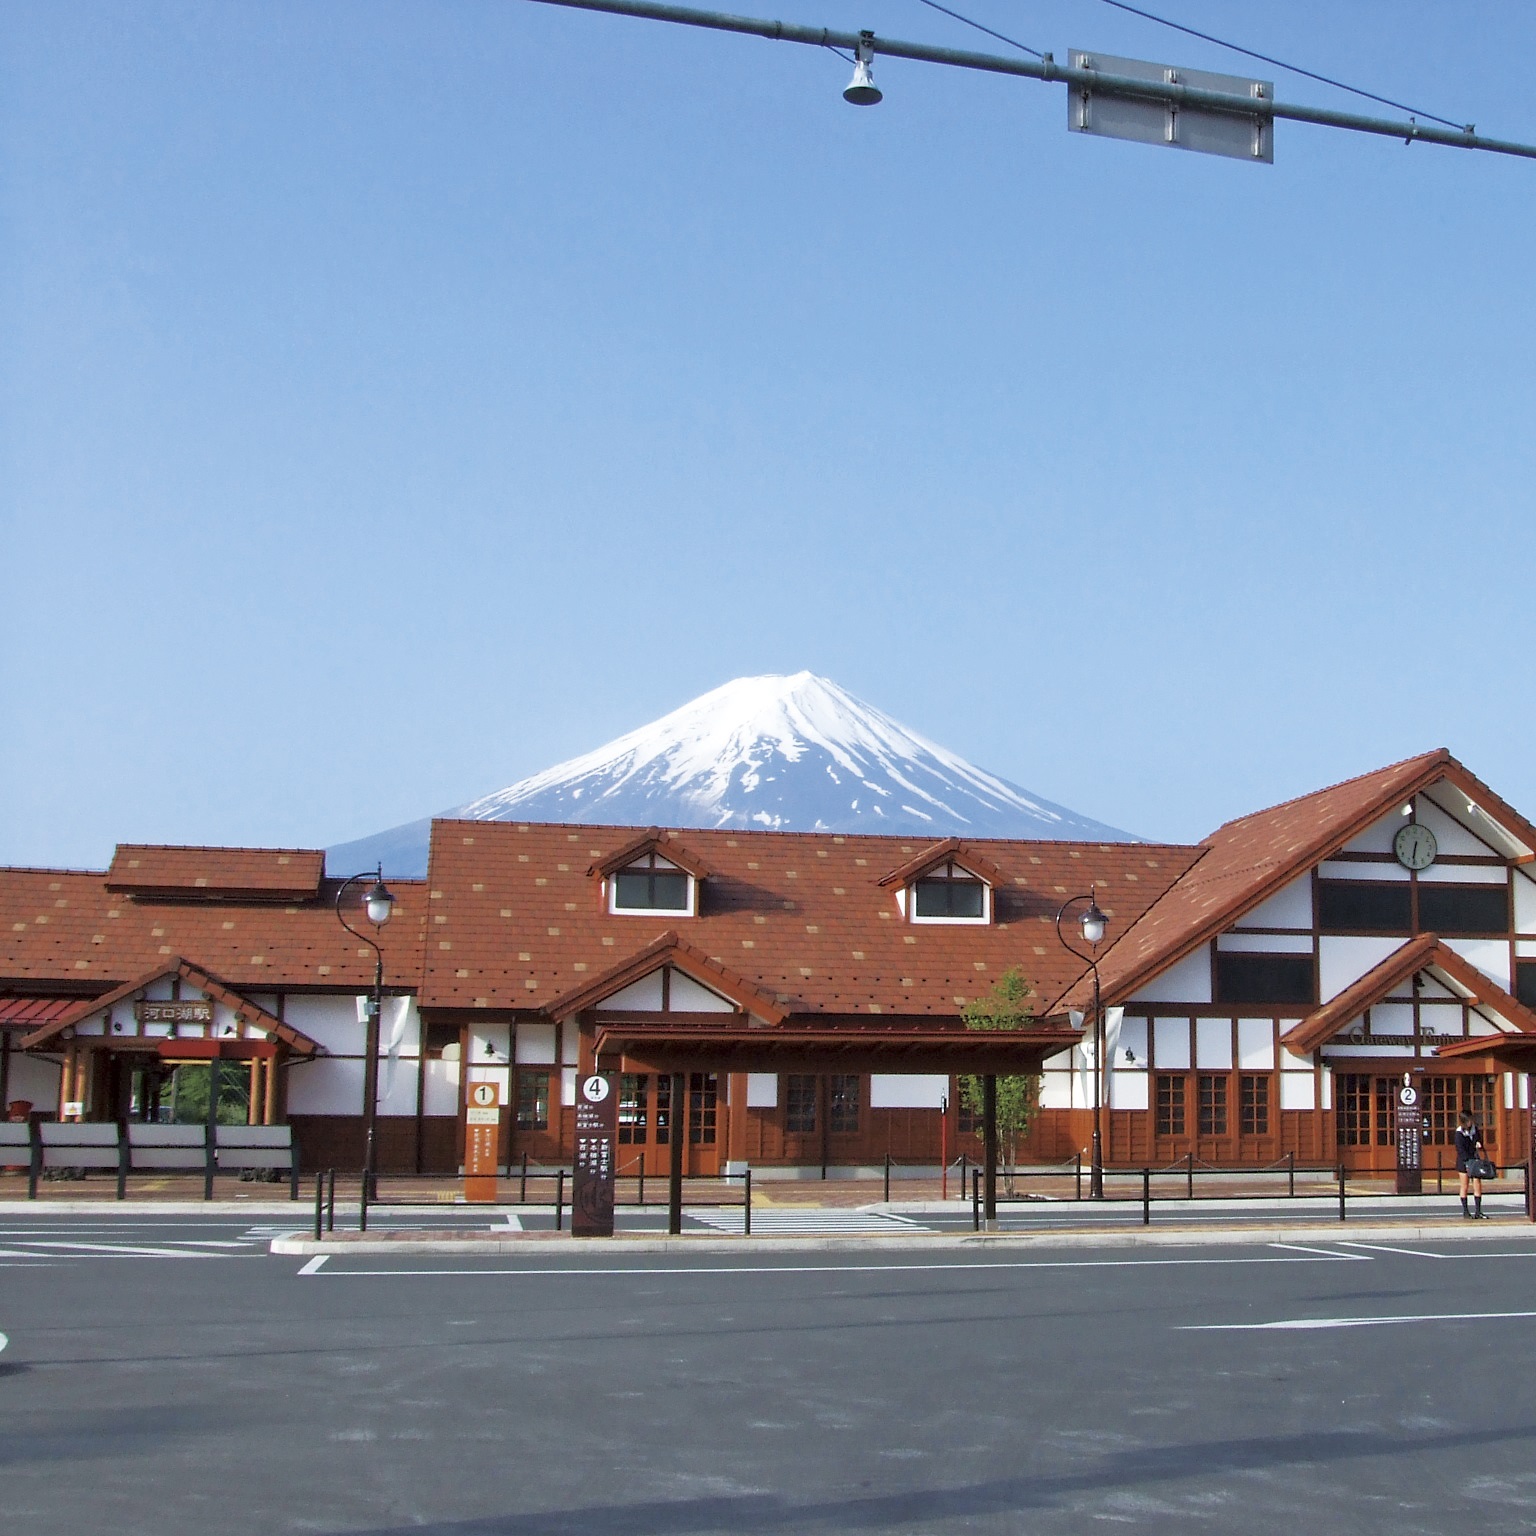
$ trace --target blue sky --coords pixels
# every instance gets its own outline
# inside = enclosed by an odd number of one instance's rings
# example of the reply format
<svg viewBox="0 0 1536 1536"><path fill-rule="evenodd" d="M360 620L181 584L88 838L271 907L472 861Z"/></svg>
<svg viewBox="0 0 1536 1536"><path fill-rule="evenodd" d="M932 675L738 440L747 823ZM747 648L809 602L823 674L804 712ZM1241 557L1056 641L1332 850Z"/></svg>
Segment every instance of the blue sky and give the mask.
<svg viewBox="0 0 1536 1536"><path fill-rule="evenodd" d="M100 866L117 840L325 845L464 801L628 729L735 675L813 668L987 768L1095 817L1159 838L1196 838L1226 817L1441 743L1530 813L1536 805L1530 722L1535 163L1280 124L1272 169L1067 134L1062 88L881 60L879 109L845 106L846 64L823 51L499 0L79 4L15 0L0 12L0 728L0 861ZM1169 15L1511 138L1536 139L1528 79L1536 12L1523 5L1162 0ZM1242 61L1089 0L971 0L960 8L1062 58L1072 46L1246 74ZM786 0L756 13L966 46L994 46L911 0ZM1289 100L1351 104L1321 88L1254 65Z"/></svg>

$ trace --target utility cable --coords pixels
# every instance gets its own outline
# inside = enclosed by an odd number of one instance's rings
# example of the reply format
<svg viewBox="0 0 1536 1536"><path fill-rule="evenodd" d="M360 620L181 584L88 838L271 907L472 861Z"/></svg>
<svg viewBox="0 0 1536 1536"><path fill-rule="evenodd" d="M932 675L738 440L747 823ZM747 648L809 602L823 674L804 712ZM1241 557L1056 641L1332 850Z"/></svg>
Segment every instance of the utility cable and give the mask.
<svg viewBox="0 0 1536 1536"><path fill-rule="evenodd" d="M1469 134L1475 133L1475 125L1458 123L1432 113L1426 112L1397 101L1246 48L1142 9L1123 0L1102 0L1107 5L1242 55L1361 97ZM934 0L922 0L927 5Z"/></svg>
<svg viewBox="0 0 1536 1536"><path fill-rule="evenodd" d="M921 3L962 23L1034 57L1041 60L1045 59L1048 55L1019 42L949 8L935 0L920 0Z"/></svg>

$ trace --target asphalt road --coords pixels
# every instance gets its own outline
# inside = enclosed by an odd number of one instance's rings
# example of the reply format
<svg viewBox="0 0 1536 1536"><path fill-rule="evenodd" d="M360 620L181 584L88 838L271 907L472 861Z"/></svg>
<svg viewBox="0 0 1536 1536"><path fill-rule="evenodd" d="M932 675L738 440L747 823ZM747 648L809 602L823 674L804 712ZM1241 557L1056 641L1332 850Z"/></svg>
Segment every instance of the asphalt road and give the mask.
<svg viewBox="0 0 1536 1536"><path fill-rule="evenodd" d="M1536 1245L1528 1239L1370 1247L1329 1240L1307 1248L849 1254L492 1259L281 1259L264 1253L267 1222L230 1218L29 1218L0 1216L0 1505L8 1528L29 1533L441 1532L456 1536L740 1532L1079 1532L1119 1523L1154 1532L1507 1532L1536 1530Z"/></svg>

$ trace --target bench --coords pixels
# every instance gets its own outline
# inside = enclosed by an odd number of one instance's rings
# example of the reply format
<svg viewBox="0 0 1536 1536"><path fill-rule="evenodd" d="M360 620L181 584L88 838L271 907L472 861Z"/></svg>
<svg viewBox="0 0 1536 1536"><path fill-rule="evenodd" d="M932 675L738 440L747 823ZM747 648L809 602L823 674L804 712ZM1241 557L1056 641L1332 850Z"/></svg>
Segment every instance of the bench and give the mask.
<svg viewBox="0 0 1536 1536"><path fill-rule="evenodd" d="M291 1198L298 1198L298 1165L294 1153L291 1126L219 1126L215 1130L215 1156L218 1169L232 1171L287 1171Z"/></svg>

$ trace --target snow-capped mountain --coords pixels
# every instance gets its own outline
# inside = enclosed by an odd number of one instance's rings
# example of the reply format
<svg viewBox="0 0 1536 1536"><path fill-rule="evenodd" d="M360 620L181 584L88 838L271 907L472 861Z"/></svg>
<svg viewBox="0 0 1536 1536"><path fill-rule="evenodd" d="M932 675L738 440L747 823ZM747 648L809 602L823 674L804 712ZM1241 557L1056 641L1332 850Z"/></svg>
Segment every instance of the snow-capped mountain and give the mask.
<svg viewBox="0 0 1536 1536"><path fill-rule="evenodd" d="M906 727L826 679L804 672L737 679L608 744L442 814L465 819L831 831L911 835L1130 841L1131 836L1041 798L981 769ZM382 860L386 872L401 876L425 874L430 817L328 851L332 871L362 869Z"/></svg>

